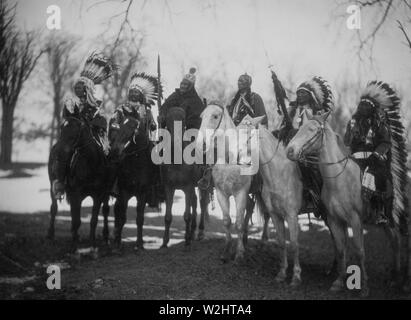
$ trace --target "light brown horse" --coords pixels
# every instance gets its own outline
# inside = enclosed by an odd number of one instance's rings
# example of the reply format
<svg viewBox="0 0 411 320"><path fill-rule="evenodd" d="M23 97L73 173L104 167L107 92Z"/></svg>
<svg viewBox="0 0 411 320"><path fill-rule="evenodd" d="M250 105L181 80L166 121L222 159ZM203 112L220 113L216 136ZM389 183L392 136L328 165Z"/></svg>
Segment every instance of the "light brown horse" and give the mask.
<svg viewBox="0 0 411 320"><path fill-rule="evenodd" d="M323 180L321 198L328 211L326 221L334 241L338 266L338 277L333 283L330 290L339 291L345 287L345 278L347 273L346 264L348 233L348 227L352 227L355 252L361 271L361 294L366 297L369 293L367 282L368 278L365 266L365 260L363 226L363 204L361 196L360 168L353 160L344 154L339 144L339 139L326 120L329 113L319 116L315 116L310 119L305 118L301 127L289 144L286 150L288 158L294 161L306 161L305 157L310 154L318 154L319 158L318 163ZM386 226L385 230L390 240L393 251L393 275L398 275L400 271L400 237L398 227L390 227Z"/></svg>
<svg viewBox="0 0 411 320"><path fill-rule="evenodd" d="M280 282L285 281L288 265L287 256L286 237L285 220L289 228L291 248L294 257L293 276L291 282L291 286L298 286L301 282L301 269L299 261L299 251L298 236L299 232L298 215L302 205L302 184L296 164L288 159L286 155L285 148L272 133L260 125L258 132L259 138L259 170L263 180L262 198L265 206L269 213L276 230L281 252L280 270L276 277L276 281ZM256 128L263 117L253 118L246 116L238 126L239 129L250 127Z"/></svg>

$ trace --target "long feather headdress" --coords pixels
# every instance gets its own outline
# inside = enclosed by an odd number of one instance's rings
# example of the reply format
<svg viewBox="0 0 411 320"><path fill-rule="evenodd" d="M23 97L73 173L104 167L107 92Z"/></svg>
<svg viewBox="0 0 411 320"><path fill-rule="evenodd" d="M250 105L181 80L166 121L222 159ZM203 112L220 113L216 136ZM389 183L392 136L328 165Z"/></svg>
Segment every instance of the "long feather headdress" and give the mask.
<svg viewBox="0 0 411 320"><path fill-rule="evenodd" d="M320 105L325 109L329 110L334 108L334 97L331 88L329 84L326 80L318 76L316 76L311 79L307 81L302 83L297 89L297 91L304 90L310 93L316 103Z"/></svg>
<svg viewBox="0 0 411 320"><path fill-rule="evenodd" d="M390 128L392 140L391 145L391 155L392 157L391 170L393 185L394 200L393 201L393 213L394 222L399 225L401 220L407 217L407 212L408 200L406 192L407 176L407 169L406 165L407 159L407 154L405 144L405 130L401 121L400 108L400 99L392 87L387 83L380 81L370 81L367 85L361 95L361 101L365 101L372 104L382 112L387 119Z"/></svg>
<svg viewBox="0 0 411 320"><path fill-rule="evenodd" d="M106 57L102 53L93 52L87 59L85 63L84 67L80 75L93 81L94 84L98 84L112 76L114 71L116 68L114 64Z"/></svg>
<svg viewBox="0 0 411 320"><path fill-rule="evenodd" d="M162 95L162 88L161 83L159 83L157 78L153 76L143 73L135 73L131 78L129 89L135 88L142 92L146 99L150 104L154 104L158 97Z"/></svg>

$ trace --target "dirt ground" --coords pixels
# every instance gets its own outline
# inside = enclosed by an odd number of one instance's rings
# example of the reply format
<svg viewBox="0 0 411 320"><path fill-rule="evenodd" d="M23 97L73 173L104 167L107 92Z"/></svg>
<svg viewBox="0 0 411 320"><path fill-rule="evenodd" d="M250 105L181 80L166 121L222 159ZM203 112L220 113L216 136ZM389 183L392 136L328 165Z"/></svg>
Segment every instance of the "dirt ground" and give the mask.
<svg viewBox="0 0 411 320"><path fill-rule="evenodd" d="M286 284L278 284L273 280L279 268L279 249L274 239L276 234L271 230L269 243L263 243L258 239L261 233L259 228L251 227L251 237L244 262L238 265L232 262L224 264L218 259L224 245L221 221L212 214L206 226L207 236L206 240L193 242L191 250L187 250L182 242L184 235L184 222L181 216L174 217L171 238L175 244L166 249L159 249L157 242L161 240L163 232L163 214L155 212L149 212L145 220L146 227L144 232L147 250L137 252L133 251L134 241L125 242L122 253L114 253L100 243L99 257L70 255L70 223L68 211L59 213L61 219L56 222L56 241L50 242L45 239L48 222L48 212L24 214L13 214L0 211L0 251L14 262L2 259L0 266L0 275L1 279L15 277L15 283L0 283L0 299L7 299L360 299L357 291L347 291L337 294L332 294L327 291L334 277L326 274L333 258L333 250L328 231L319 224L304 227L300 237L301 248L302 284L298 289L292 289ZM382 231L376 228L367 231L366 240L367 265L370 279L371 299L407 299L410 297L388 286L388 281L390 262L390 249ZM62 290L48 290L46 286L46 265L58 263L62 266ZM129 208L128 219L123 237L126 241L135 237L135 208ZM83 223L81 229L82 247L87 247L88 223ZM85 221L89 218L90 208L84 208L82 215ZM36 276L32 279L23 282L24 277ZM97 232L101 235L101 224ZM14 263L21 265L20 269Z"/></svg>

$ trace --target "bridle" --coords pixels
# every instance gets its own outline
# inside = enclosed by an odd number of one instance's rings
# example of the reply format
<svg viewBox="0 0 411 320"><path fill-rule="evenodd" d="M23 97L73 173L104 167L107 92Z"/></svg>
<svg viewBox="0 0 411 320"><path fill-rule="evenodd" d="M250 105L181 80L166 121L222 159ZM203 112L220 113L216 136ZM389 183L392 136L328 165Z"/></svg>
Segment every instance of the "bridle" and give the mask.
<svg viewBox="0 0 411 320"><path fill-rule="evenodd" d="M211 136L212 138L215 134L215 133L219 128L222 122L222 120L224 116L224 111L225 111L224 107L218 104L213 104L216 106L220 108L222 112L217 126L214 130L212 136Z"/></svg>
<svg viewBox="0 0 411 320"><path fill-rule="evenodd" d="M318 164L325 165L329 166L345 162L342 171L335 176L331 177L323 176L323 178L335 178L342 174L346 167L350 157L346 156L342 159L335 162L328 162L313 160L308 159L304 153L307 150L321 139L321 145L316 149L311 152L311 155L317 155L321 151L324 146L324 140L326 127L324 123L318 119L314 118L314 120L320 125L318 128L316 133L302 146L297 158L297 161L304 164L314 164L314 165Z"/></svg>
<svg viewBox="0 0 411 320"><path fill-rule="evenodd" d="M75 117L66 117L66 120L70 119L75 121L80 122L80 129L78 132L77 136L73 145L73 150L74 148L75 152L80 153L80 151L94 142L97 144L99 144L98 143L90 129L84 121ZM86 127L90 130L89 131L91 138L89 136L89 139L83 144L85 145L79 146L79 144L81 136L81 130L85 127Z"/></svg>

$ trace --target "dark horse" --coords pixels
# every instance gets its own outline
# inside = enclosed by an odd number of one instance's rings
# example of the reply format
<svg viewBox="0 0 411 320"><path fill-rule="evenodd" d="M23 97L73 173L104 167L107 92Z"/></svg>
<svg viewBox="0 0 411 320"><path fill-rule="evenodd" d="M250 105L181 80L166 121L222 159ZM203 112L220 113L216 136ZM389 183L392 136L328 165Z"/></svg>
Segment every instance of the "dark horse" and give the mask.
<svg viewBox="0 0 411 320"><path fill-rule="evenodd" d="M110 161L117 162L115 170L117 179L118 193L114 208L115 220L114 241L116 246L120 248L122 230L126 221L126 213L129 199L135 196L137 200L137 205L136 209L137 213L136 221L137 227L137 237L135 249L143 249L143 237L144 211L146 203L150 201L149 197L152 190L159 179L159 168L151 161L151 154L152 144L150 140L144 119L138 120L132 117L126 117L123 122L119 124L119 128L114 131L111 127L109 134L111 147L110 156Z"/></svg>
<svg viewBox="0 0 411 320"><path fill-rule="evenodd" d="M81 203L89 195L93 200L92 215L90 223L90 240L93 247L95 247L95 235L100 207L103 203L104 228L103 233L104 240L107 244L109 235L108 224L108 213L109 215L108 194L107 163L99 133L89 124L82 120L73 117L66 120L62 126L59 141L53 146L49 156L48 169L50 184L51 185L50 192L52 203L50 209L50 223L48 233L48 239L54 239L54 225L58 207L57 200L52 191L52 183L57 177L59 171L68 172L65 183L65 187L68 203L70 204L71 220L71 229L73 244L73 250L76 250L79 238L78 232L81 222ZM67 161L63 161L57 156L65 153ZM102 116L97 115L100 119L105 120Z"/></svg>
<svg viewBox="0 0 411 320"><path fill-rule="evenodd" d="M169 233L172 220L172 209L174 193L176 189L182 190L185 195L185 205L184 218L186 226L185 239L185 244L188 246L194 238L197 225L197 196L195 190L197 183L202 176L202 168L196 164L186 164L183 158L181 163L176 163L172 157L171 164L162 164L161 169L161 174L165 189L166 197L165 230L162 247L167 247L169 240ZM178 132L178 135L174 135L174 127L177 122L181 122L181 127L184 131L185 125L185 121L186 115L184 109L178 107L174 107L167 110L166 121L166 125L171 135L171 150L174 150L174 143L180 142L184 149L189 142L188 141L182 142L184 132ZM209 196L208 191L199 189L201 215L198 236L198 241L204 237L204 220L208 213Z"/></svg>

